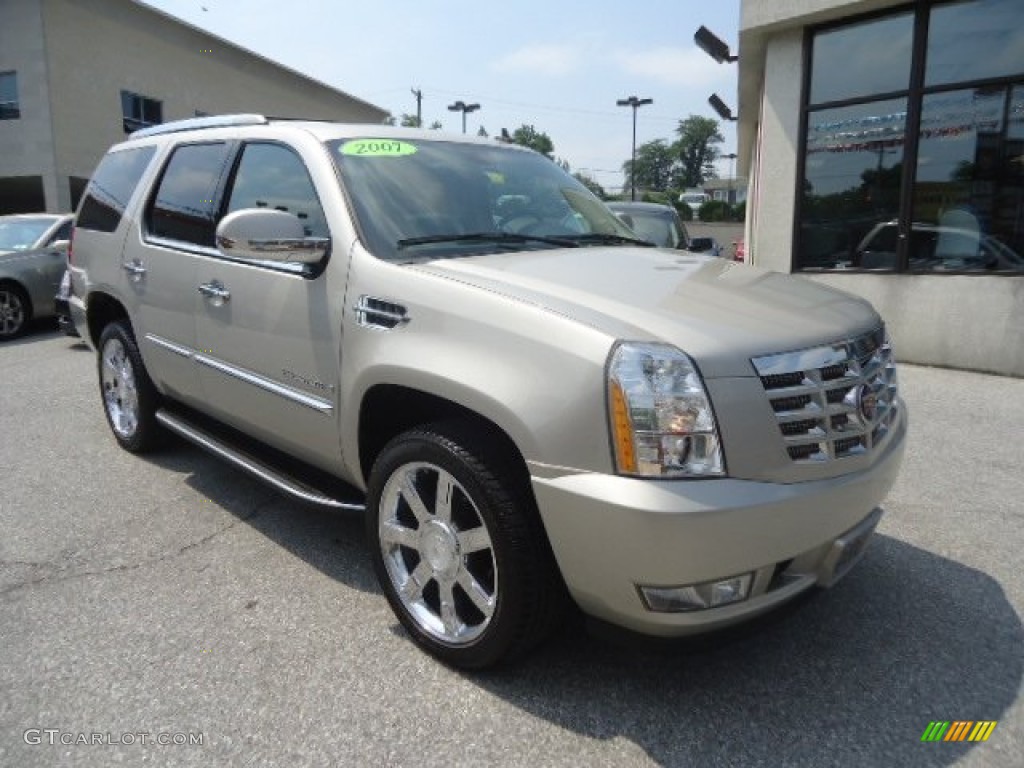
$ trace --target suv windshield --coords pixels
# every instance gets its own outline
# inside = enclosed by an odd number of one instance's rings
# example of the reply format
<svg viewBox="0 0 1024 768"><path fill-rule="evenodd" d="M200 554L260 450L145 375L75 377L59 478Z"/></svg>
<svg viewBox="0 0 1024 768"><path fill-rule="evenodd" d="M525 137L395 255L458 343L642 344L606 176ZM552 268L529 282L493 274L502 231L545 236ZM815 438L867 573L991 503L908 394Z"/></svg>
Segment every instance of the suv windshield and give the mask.
<svg viewBox="0 0 1024 768"><path fill-rule="evenodd" d="M367 138L331 141L327 144L337 165L367 248L380 259L395 260L444 257L527 249L638 243L636 237L589 190L549 159L536 153L497 144L475 144L424 139L402 140Z"/></svg>

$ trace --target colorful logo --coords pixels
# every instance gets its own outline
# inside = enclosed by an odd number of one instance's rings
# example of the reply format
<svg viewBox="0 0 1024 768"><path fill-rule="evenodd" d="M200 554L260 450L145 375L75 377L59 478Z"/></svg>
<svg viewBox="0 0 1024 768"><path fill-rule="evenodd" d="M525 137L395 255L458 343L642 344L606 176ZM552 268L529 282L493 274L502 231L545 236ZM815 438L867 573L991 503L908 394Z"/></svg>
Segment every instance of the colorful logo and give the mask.
<svg viewBox="0 0 1024 768"><path fill-rule="evenodd" d="M922 742L946 741L953 742L960 742L965 741L978 742L987 741L997 725L997 721L931 721L920 738Z"/></svg>

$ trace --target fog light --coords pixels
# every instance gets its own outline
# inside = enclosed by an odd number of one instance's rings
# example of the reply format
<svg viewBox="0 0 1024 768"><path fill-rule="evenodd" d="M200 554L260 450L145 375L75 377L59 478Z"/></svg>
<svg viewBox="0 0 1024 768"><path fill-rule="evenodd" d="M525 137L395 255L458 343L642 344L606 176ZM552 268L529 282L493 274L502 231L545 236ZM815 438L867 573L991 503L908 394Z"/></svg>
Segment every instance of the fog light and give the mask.
<svg viewBox="0 0 1024 768"><path fill-rule="evenodd" d="M686 612L718 607L741 601L747 599L753 578L753 572L717 581L676 587L658 587L640 586L639 591L648 609L657 612Z"/></svg>

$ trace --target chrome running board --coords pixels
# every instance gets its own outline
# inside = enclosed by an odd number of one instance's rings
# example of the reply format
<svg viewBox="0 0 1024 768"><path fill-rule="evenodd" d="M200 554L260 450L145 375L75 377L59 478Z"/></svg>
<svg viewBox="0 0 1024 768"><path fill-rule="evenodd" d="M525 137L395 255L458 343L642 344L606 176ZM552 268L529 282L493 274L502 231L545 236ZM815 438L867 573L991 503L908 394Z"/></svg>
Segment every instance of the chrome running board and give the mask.
<svg viewBox="0 0 1024 768"><path fill-rule="evenodd" d="M181 416L166 409L159 409L155 415L157 421L164 427L192 443L223 459L283 493L306 502L335 509L361 512L365 510L363 502L347 501L322 491L303 481L271 466L230 444L225 440Z"/></svg>

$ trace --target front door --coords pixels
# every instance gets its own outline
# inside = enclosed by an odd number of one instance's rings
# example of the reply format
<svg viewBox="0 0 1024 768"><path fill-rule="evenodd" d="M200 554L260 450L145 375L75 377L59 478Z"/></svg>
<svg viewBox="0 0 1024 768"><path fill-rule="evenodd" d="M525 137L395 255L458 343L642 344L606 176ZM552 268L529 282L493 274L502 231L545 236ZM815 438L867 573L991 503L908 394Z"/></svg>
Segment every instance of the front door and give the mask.
<svg viewBox="0 0 1024 768"><path fill-rule="evenodd" d="M269 263L254 263L213 256L200 259L196 275L200 306L197 313L198 371L206 405L219 418L263 439L270 444L324 468L336 467L340 452L338 433L339 336L342 286L330 286L328 273L315 275ZM307 170L298 152L280 143L252 142L244 145L225 194L224 214L243 209L265 207L292 212L304 222L308 236L329 237L326 219ZM330 300L330 292L337 292L336 300Z"/></svg>

